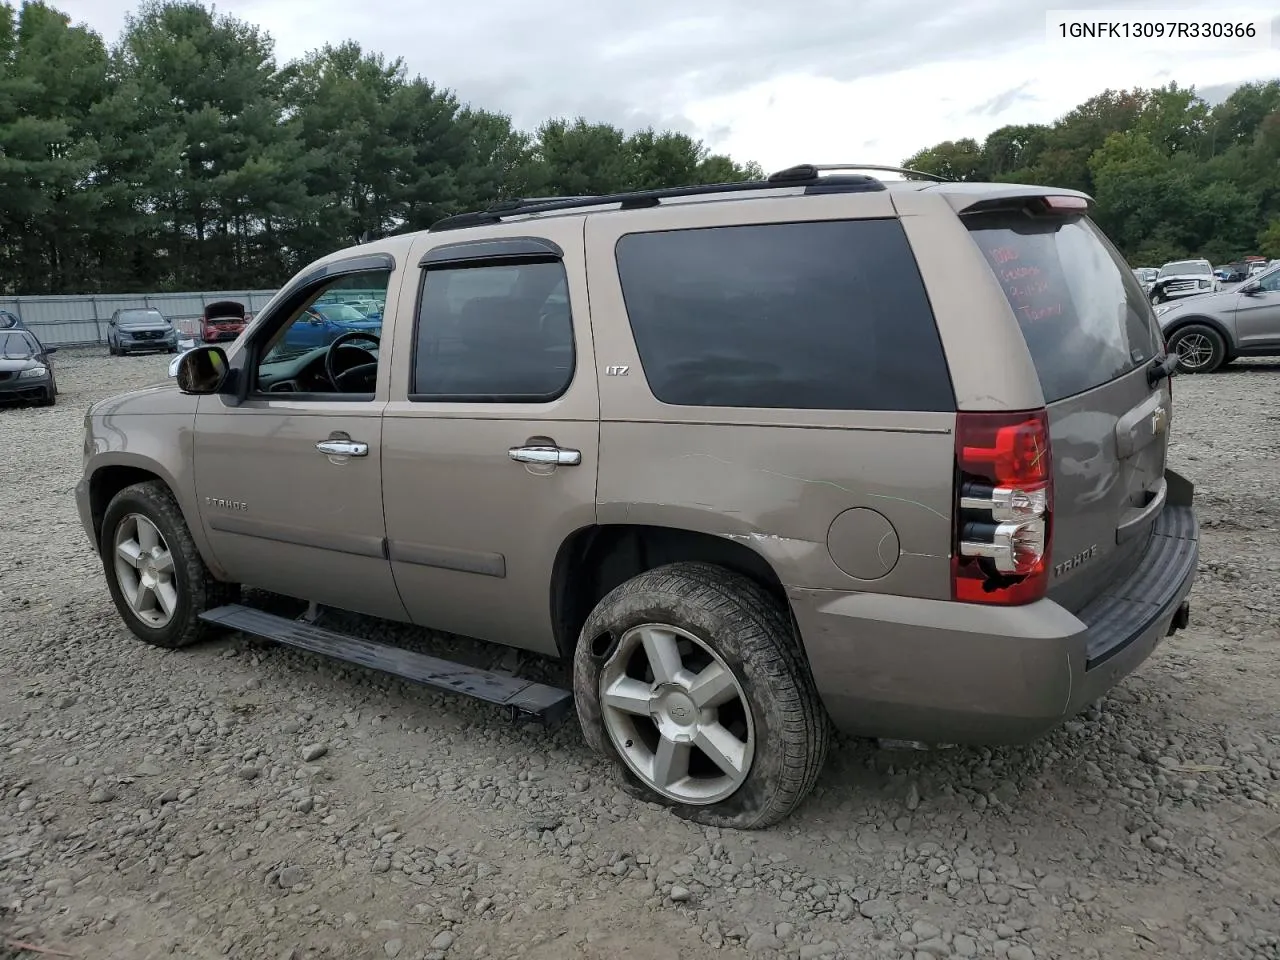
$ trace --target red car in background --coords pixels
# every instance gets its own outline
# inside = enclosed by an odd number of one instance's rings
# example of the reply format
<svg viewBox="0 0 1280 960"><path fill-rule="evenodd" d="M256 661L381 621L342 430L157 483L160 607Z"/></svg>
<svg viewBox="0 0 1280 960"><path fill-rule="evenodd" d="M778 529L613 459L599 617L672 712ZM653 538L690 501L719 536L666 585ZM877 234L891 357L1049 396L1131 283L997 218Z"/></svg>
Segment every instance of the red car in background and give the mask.
<svg viewBox="0 0 1280 960"><path fill-rule="evenodd" d="M219 301L206 305L200 325L200 338L205 343L216 343L234 340L241 334L248 324L250 319L243 304L235 301Z"/></svg>

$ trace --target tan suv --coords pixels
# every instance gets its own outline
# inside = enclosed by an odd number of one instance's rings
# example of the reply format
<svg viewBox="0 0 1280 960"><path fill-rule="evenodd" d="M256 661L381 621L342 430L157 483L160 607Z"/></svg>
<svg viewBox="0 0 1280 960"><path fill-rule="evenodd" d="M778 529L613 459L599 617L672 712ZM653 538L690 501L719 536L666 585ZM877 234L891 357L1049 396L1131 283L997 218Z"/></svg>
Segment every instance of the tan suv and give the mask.
<svg viewBox="0 0 1280 960"><path fill-rule="evenodd" d="M891 181L843 168L800 166L757 182L507 204L329 255L293 277L231 347L202 346L173 361L176 382L101 401L88 411L79 509L124 622L145 642L178 648L221 628L239 630L505 705L515 714L552 720L574 707L589 745L612 758L630 789L703 823L761 828L792 812L819 777L832 727L857 735L938 743L999 743L1033 739L1097 699L1186 621L1199 537L1190 483L1166 469L1172 366L1140 284L1087 215L1089 198L1069 191L1005 184ZM322 606L421 625L573 661L572 692L375 643L318 625ZM351 291L386 301L381 330L352 329L318 345L305 327L311 303ZM296 620L240 604L239 583L310 602Z"/></svg>

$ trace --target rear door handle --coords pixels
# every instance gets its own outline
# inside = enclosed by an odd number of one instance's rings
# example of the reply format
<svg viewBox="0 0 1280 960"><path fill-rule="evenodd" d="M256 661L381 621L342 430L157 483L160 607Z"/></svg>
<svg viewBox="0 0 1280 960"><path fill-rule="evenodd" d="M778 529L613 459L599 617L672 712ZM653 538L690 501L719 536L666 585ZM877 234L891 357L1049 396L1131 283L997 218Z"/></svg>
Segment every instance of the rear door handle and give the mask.
<svg viewBox="0 0 1280 960"><path fill-rule="evenodd" d="M552 446L524 446L509 448L509 458L514 461L523 463L568 466L582 464L582 455L580 451Z"/></svg>
<svg viewBox="0 0 1280 960"><path fill-rule="evenodd" d="M367 443L349 440L332 439L316 442L316 449L327 455L337 456L364 457L368 455L369 448Z"/></svg>

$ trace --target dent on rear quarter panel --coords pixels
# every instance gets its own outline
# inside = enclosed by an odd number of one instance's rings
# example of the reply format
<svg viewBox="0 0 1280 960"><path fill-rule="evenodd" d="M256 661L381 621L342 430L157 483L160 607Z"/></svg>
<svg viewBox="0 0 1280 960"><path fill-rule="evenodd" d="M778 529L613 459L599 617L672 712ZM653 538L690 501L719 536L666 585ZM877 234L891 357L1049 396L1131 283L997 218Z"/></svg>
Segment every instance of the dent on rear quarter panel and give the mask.
<svg viewBox="0 0 1280 960"><path fill-rule="evenodd" d="M711 533L746 545L766 559L786 586L848 590L944 598L949 596L949 557L954 414L852 414L848 421L868 420L867 430L778 425L608 422L602 424L598 511L599 523L649 524ZM888 573L875 579L857 579L836 566L828 546L828 531L843 512L860 507L876 511L892 525L899 548ZM913 421L913 432L869 427L888 420ZM858 556L874 558L879 543L851 547Z"/></svg>

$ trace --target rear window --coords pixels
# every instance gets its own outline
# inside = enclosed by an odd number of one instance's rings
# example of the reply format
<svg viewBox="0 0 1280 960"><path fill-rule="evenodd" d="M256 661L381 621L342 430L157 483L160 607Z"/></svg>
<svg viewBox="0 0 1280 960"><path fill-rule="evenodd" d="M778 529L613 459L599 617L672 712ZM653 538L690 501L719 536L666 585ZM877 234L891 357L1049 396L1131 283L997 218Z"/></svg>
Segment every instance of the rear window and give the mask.
<svg viewBox="0 0 1280 960"><path fill-rule="evenodd" d="M628 315L646 379L657 400L672 405L801 409L954 411L954 396L935 322L909 243L897 219L751 225L630 234L618 240L616 258Z"/></svg>
<svg viewBox="0 0 1280 960"><path fill-rule="evenodd" d="M1129 269L1097 227L1087 217L1047 218L991 214L966 218L967 225L999 282L1019 323L1040 380L1046 400L1049 404L1108 382L1155 357L1161 344L1149 303Z"/></svg>

